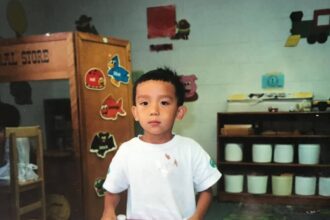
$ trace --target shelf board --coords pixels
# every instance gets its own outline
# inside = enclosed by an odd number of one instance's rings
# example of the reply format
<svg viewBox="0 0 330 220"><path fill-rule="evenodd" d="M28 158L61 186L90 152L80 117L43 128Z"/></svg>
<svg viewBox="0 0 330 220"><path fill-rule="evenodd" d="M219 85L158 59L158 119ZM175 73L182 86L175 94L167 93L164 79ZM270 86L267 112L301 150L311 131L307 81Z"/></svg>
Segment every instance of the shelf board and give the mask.
<svg viewBox="0 0 330 220"><path fill-rule="evenodd" d="M283 138L298 139L330 139L330 135L311 135L293 134L287 134L269 135L224 135L220 134L219 137L219 138L224 139L233 139L231 138L240 139L238 138L245 139L260 139L258 138L272 139L276 138L277 139Z"/></svg>
<svg viewBox="0 0 330 220"><path fill-rule="evenodd" d="M230 201L241 202L256 203L287 204L292 204L309 205L314 206L312 205L321 206L330 206L330 197L318 196L319 195L307 196L294 195L286 196L278 196L270 194L261 194L239 193L228 193L222 191L218 193L218 200L221 201Z"/></svg>
<svg viewBox="0 0 330 220"><path fill-rule="evenodd" d="M314 116L325 115L329 115L329 112L325 111L321 111L303 112L288 112L284 111L276 112L268 112L262 111L258 112L244 111L246 112L241 111L243 112L221 112L217 113L220 115L229 116L235 116L235 115L240 117L245 116L250 116L255 117L261 115L274 116L278 115L281 117L285 116L283 115L288 115L290 116L295 115L293 116L299 115L303 116L310 115Z"/></svg>
<svg viewBox="0 0 330 220"><path fill-rule="evenodd" d="M292 167L311 168L329 168L330 170L330 164L306 164L288 163L262 163L244 162L217 162L218 166L222 167L223 166L240 166L247 167L245 166L256 167L265 167L263 166L272 167Z"/></svg>

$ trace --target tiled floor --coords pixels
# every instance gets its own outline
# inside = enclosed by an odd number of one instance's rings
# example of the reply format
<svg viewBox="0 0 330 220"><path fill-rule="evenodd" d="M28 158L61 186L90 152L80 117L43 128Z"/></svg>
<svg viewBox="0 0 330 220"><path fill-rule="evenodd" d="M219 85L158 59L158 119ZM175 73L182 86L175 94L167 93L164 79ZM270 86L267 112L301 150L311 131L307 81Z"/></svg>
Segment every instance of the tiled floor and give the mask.
<svg viewBox="0 0 330 220"><path fill-rule="evenodd" d="M272 205L263 204L259 205L253 205L238 203L219 203L215 200L212 204L206 217L205 220L292 220L330 220L330 208L316 209L312 209L307 207L299 206Z"/></svg>

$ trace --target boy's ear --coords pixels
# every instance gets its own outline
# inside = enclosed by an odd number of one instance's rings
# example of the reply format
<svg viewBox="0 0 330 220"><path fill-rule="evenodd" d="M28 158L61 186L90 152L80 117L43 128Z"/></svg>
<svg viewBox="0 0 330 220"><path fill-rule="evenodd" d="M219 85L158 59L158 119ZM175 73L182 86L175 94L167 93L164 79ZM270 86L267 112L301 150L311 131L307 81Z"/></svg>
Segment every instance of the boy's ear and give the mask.
<svg viewBox="0 0 330 220"><path fill-rule="evenodd" d="M137 111L136 106L133 105L131 108L131 111L135 120L135 121L139 121Z"/></svg>
<svg viewBox="0 0 330 220"><path fill-rule="evenodd" d="M181 120L182 120L185 115L187 111L187 107L182 105L183 106L179 106L178 111L177 109L176 119Z"/></svg>

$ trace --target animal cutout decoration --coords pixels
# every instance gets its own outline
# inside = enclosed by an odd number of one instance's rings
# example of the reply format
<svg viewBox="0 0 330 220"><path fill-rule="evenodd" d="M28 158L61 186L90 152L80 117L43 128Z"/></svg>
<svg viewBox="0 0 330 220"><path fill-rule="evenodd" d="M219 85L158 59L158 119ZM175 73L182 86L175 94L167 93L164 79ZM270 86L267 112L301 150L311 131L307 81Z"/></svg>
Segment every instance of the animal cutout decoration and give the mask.
<svg viewBox="0 0 330 220"><path fill-rule="evenodd" d="M76 30L82 32L90 33L93 34L98 35L98 32L95 27L91 24L92 19L93 18L86 15L81 15L78 20L75 21L76 26Z"/></svg>
<svg viewBox="0 0 330 220"><path fill-rule="evenodd" d="M85 87L92 90L101 90L105 88L106 82L105 74L100 69L96 68L92 68L88 70L85 75Z"/></svg>
<svg viewBox="0 0 330 220"><path fill-rule="evenodd" d="M322 44L326 42L328 38L330 31L330 9L320 9L314 11L313 18L312 20L302 20L303 16L303 11L295 11L291 13L290 18L292 23L292 27L290 31L292 35L288 39L288 41L293 40L291 39L296 38L296 45L300 38L307 38L307 42L310 44L313 44L317 42Z"/></svg>
<svg viewBox="0 0 330 220"><path fill-rule="evenodd" d="M106 154L117 149L117 145L115 139L113 135L107 132L98 132L94 137L91 145L90 152L95 153L98 157L105 158Z"/></svg>
<svg viewBox="0 0 330 220"><path fill-rule="evenodd" d="M108 63L108 76L111 77L111 83L116 86L119 87L120 85L120 83L128 84L129 80L129 72L124 68L120 65L120 60L118 55L114 55L113 57L109 56L110 58L109 62Z"/></svg>
<svg viewBox="0 0 330 220"><path fill-rule="evenodd" d="M105 182L105 178L101 177L99 177L95 179L94 184L94 189L98 197L103 197L105 194L105 189L103 187L103 183Z"/></svg>
<svg viewBox="0 0 330 220"><path fill-rule="evenodd" d="M181 81L184 85L185 87L185 101L194 101L198 99L197 88L196 82L197 78L195 75L183 75L179 77Z"/></svg>
<svg viewBox="0 0 330 220"><path fill-rule="evenodd" d="M108 120L116 120L118 115L121 116L125 116L126 114L125 110L123 108L123 99L121 98L116 101L112 96L113 95L109 95L103 102L100 109L100 115L103 119Z"/></svg>
<svg viewBox="0 0 330 220"><path fill-rule="evenodd" d="M188 39L190 32L190 24L186 19L182 19L178 22L176 22L177 31L175 35L170 38L173 40L177 40L179 39L188 40Z"/></svg>

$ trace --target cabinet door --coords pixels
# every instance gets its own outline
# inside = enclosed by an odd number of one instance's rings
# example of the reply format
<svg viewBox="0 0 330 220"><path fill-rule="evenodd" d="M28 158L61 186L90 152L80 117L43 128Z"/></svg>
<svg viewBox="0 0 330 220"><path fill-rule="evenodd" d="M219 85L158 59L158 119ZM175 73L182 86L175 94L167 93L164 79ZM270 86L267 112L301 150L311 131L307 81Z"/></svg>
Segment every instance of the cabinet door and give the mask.
<svg viewBox="0 0 330 220"><path fill-rule="evenodd" d="M117 146L133 137L133 118L131 114L131 93L132 85L131 80L130 45L128 41L116 39L109 37L106 38L94 35L83 33L76 33L76 44L77 72L79 92L79 104L81 136L81 148L85 212L86 219L100 219L103 208L103 197L99 197L96 193L94 186L95 180L99 178L105 178L109 164L114 155L115 151L111 151L107 148L108 153L103 152L101 147L92 144L99 133L109 133L114 139ZM127 71L129 74L128 82L115 80L112 81L108 74L109 68L108 64L112 59L123 72ZM101 114L101 108L117 110L117 113Z"/></svg>

